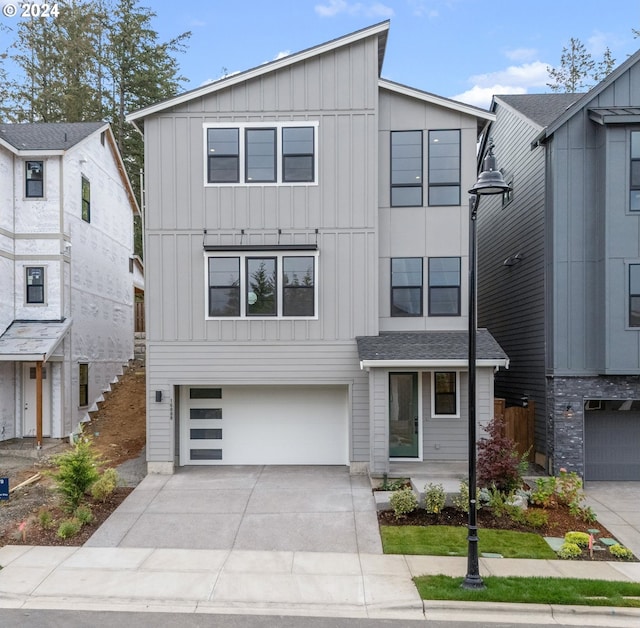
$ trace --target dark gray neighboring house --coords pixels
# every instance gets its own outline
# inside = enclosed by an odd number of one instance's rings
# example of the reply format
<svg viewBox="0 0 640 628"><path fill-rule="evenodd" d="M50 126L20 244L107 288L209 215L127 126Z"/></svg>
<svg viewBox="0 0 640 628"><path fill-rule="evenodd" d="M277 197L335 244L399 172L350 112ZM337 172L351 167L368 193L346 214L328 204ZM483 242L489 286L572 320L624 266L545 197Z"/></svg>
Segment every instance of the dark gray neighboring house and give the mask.
<svg viewBox="0 0 640 628"><path fill-rule="evenodd" d="M535 453L537 462L553 474L563 468L580 473L586 480L640 480L640 185L640 55L638 51L587 94L544 94L495 96L491 107L497 118L487 133L495 143L499 166L514 192L508 197L483 201L478 217L479 258L479 325L486 326L510 357L510 370L496 373L495 392L513 405L536 401Z"/></svg>

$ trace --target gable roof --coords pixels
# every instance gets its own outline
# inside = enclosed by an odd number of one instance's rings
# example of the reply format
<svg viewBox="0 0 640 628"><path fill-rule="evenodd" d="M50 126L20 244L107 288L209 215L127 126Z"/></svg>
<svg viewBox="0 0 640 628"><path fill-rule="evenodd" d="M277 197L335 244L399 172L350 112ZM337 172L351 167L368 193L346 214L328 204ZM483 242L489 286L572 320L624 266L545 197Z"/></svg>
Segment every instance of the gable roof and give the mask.
<svg viewBox="0 0 640 628"><path fill-rule="evenodd" d="M548 138L578 111L583 108L591 101L611 85L623 74L630 68L640 61L640 50L638 50L609 74L597 85L577 100L572 108L554 120L544 131L539 139L542 143Z"/></svg>
<svg viewBox="0 0 640 628"><path fill-rule="evenodd" d="M67 150L96 131L106 126L106 122L80 122L76 123L28 123L10 124L6 123L0 124L0 140L3 140L12 147L20 151L31 150L49 150L54 151Z"/></svg>
<svg viewBox="0 0 640 628"><path fill-rule="evenodd" d="M265 63L257 67L231 75L138 110L127 115L127 121L135 123L139 120L151 115L188 101L205 96L264 74L284 68L305 60L357 42L372 36L379 35L378 42L378 74L380 74L384 56L390 22L386 21L361 29L352 33L270 62Z"/></svg>
<svg viewBox="0 0 640 628"><path fill-rule="evenodd" d="M575 103L581 99L584 94L580 93L545 93L541 94L494 95L494 102L501 102L529 119L541 128L548 126L561 115L567 111ZM491 109L495 109L495 105Z"/></svg>
<svg viewBox="0 0 640 628"><path fill-rule="evenodd" d="M421 100L426 103L438 105L457 112L478 118L478 134L482 129L489 122L495 121L495 114L484 109L467 104L462 102L447 98L385 79L380 78L378 82L379 88Z"/></svg>

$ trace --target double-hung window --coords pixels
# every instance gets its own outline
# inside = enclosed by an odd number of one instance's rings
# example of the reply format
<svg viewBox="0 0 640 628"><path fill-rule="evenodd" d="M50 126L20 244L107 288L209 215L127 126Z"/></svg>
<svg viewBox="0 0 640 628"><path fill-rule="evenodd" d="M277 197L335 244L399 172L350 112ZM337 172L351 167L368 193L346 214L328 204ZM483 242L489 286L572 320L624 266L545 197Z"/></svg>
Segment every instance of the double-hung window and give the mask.
<svg viewBox="0 0 640 628"><path fill-rule="evenodd" d="M317 144L318 124L314 122L275 122L247 125L229 125L205 124L206 164L205 180L207 185L260 184L264 185L291 184L312 184L317 182Z"/></svg>
<svg viewBox="0 0 640 628"><path fill-rule="evenodd" d="M317 253L309 254L301 252L275 250L266 252L224 253L207 255L208 318L315 318L317 314Z"/></svg>
<svg viewBox="0 0 640 628"><path fill-rule="evenodd" d="M28 198L40 198L44 197L44 161L25 161L25 196Z"/></svg>
<svg viewBox="0 0 640 628"><path fill-rule="evenodd" d="M391 316L404 317L423 315L423 258L391 258Z"/></svg>
<svg viewBox="0 0 640 628"><path fill-rule="evenodd" d="M82 220L90 223L91 208L90 181L82 175L81 182L82 205L81 214Z"/></svg>
<svg viewBox="0 0 640 628"><path fill-rule="evenodd" d="M45 304L45 290L44 267L40 266L35 267L26 267L26 289L25 300L27 304Z"/></svg>
<svg viewBox="0 0 640 628"><path fill-rule="evenodd" d="M447 257L437 258L429 258L429 316L459 316L461 309L460 298L461 294L460 285L460 257Z"/></svg>
<svg viewBox="0 0 640 628"><path fill-rule="evenodd" d="M435 206L460 205L460 130L434 130L429 132L429 155L428 160L429 206Z"/></svg>
<svg viewBox="0 0 640 628"><path fill-rule="evenodd" d="M433 416L442 416L455 417L459 416L459 405L458 394L459 390L458 381L458 373L454 371L433 372L432 383L432 412Z"/></svg>
<svg viewBox="0 0 640 628"><path fill-rule="evenodd" d="M631 136L630 189L630 211L640 211L640 131L632 131Z"/></svg>
<svg viewBox="0 0 640 628"><path fill-rule="evenodd" d="M640 327L640 264L629 264L629 327Z"/></svg>
<svg viewBox="0 0 640 628"><path fill-rule="evenodd" d="M422 131L391 131L391 206L422 206L423 202L422 174L423 168L423 140Z"/></svg>

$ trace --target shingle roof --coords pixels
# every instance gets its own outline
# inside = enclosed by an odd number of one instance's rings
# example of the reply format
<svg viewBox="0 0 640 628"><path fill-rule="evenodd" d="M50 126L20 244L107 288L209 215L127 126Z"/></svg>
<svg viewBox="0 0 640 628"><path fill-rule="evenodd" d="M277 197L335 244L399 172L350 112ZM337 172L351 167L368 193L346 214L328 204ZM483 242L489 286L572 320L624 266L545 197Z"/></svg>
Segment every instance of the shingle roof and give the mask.
<svg viewBox="0 0 640 628"><path fill-rule="evenodd" d="M381 333L377 336L365 336L356 338L360 361L378 361L409 360L413 361L454 360L466 360L468 356L468 331L423 331L421 332L391 332ZM478 329L476 339L476 352L478 360L493 360L500 361L509 359L492 335L485 329Z"/></svg>
<svg viewBox="0 0 640 628"><path fill-rule="evenodd" d="M583 93L548 93L544 94L497 95L494 97L501 100L530 119L534 122L542 127L548 126L584 95Z"/></svg>
<svg viewBox="0 0 640 628"><path fill-rule="evenodd" d="M81 122L77 123L33 123L11 124L0 124L0 137L18 150L65 150L73 146L90 135L97 130L105 126L106 122Z"/></svg>

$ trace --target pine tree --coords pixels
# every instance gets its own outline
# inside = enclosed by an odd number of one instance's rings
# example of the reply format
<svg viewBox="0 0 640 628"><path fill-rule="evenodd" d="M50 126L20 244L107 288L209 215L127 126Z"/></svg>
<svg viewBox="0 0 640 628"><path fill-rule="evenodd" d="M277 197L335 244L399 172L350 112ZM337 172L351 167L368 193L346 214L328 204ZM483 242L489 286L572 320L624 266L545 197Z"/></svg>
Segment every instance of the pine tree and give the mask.
<svg viewBox="0 0 640 628"><path fill-rule="evenodd" d="M576 38L571 38L568 47L563 48L559 66L555 68L548 66L547 71L552 82L546 84L555 92L574 93L590 89L594 83L599 82L613 69L615 62L608 47L604 52L602 60L596 64L591 55L580 40Z"/></svg>

